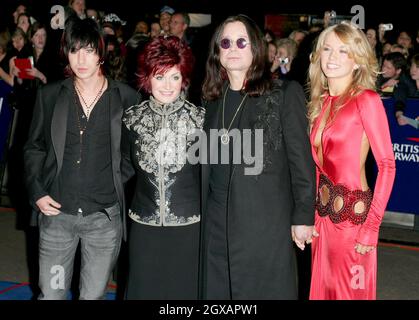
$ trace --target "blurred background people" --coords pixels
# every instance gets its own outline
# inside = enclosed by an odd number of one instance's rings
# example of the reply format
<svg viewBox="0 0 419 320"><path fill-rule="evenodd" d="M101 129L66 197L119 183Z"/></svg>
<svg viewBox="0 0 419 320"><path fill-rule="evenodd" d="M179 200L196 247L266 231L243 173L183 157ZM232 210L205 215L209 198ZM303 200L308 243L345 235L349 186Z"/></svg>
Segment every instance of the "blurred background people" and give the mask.
<svg viewBox="0 0 419 320"><path fill-rule="evenodd" d="M169 35L170 33L170 20L172 15L175 11L174 9L168 6L165 6L161 8L159 17L159 21L161 29L161 35Z"/></svg>

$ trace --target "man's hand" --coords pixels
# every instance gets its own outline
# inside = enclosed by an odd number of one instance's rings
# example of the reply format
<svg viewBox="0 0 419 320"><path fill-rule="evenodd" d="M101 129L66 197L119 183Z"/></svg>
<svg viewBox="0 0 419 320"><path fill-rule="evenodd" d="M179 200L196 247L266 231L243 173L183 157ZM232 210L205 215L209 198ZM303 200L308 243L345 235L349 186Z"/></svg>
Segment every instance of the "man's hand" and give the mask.
<svg viewBox="0 0 419 320"><path fill-rule="evenodd" d="M48 216L54 216L60 214L60 210L57 209L61 208L61 204L55 201L48 195L43 197L36 201L36 204L42 213Z"/></svg>
<svg viewBox="0 0 419 320"><path fill-rule="evenodd" d="M294 225L292 226L291 227L292 239L301 250L305 250L305 243L310 244L312 241L312 237L316 237L320 234L315 230L314 226L298 225Z"/></svg>

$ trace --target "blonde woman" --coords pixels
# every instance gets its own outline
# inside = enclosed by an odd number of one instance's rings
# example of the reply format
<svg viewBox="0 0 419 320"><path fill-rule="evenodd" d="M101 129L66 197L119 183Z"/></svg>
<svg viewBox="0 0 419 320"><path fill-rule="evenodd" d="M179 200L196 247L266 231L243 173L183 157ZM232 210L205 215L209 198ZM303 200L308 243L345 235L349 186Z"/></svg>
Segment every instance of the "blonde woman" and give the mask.
<svg viewBox="0 0 419 320"><path fill-rule="evenodd" d="M395 174L395 163L385 111L379 96L374 90L378 66L375 56L364 33L354 25L347 22L327 28L321 33L311 58L309 77L311 92L311 99L309 103L309 116L311 127L311 136L312 152L317 168L317 192L315 228L319 236L313 239L312 256L312 275L310 299L376 299L376 292L377 246L379 227L391 192ZM365 169L365 162L370 147L378 167L378 173L374 193L367 184Z"/></svg>

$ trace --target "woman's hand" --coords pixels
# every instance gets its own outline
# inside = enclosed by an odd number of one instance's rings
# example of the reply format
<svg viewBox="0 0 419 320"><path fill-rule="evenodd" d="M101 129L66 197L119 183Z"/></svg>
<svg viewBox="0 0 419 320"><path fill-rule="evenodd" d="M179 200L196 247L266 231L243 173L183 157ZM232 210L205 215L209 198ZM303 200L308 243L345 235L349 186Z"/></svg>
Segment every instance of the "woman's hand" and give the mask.
<svg viewBox="0 0 419 320"><path fill-rule="evenodd" d="M361 245L363 244L358 243L355 245L355 249L357 253L364 255L370 252L375 249L375 246Z"/></svg>
<svg viewBox="0 0 419 320"><path fill-rule="evenodd" d="M48 81L47 80L44 74L37 69L37 68L34 67L30 69L26 69L27 74L31 75L32 77L39 78L44 84Z"/></svg>
<svg viewBox="0 0 419 320"><path fill-rule="evenodd" d="M305 250L305 243L310 244L312 241L312 237L316 237L319 235L314 226L300 225L292 225L291 227L291 231L292 239L301 250Z"/></svg>
<svg viewBox="0 0 419 320"><path fill-rule="evenodd" d="M18 77L18 75L20 71L20 70L15 64L15 62L16 56L15 56L10 59L9 64L10 74L16 77Z"/></svg>
<svg viewBox="0 0 419 320"><path fill-rule="evenodd" d="M281 64L280 60L281 60L279 55L275 55L274 59L271 66L271 69L270 69L273 74L278 68L279 68Z"/></svg>

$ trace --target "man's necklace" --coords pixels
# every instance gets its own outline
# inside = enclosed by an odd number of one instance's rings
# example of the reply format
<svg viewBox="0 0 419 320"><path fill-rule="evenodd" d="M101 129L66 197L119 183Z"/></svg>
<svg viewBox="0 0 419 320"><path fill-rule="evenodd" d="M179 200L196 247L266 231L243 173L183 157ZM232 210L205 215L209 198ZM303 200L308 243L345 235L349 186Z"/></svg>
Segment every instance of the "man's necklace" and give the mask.
<svg viewBox="0 0 419 320"><path fill-rule="evenodd" d="M106 81L106 80L105 76L101 87L98 93L92 103L88 106L76 85L75 81L74 83L74 87L75 89L74 93L75 103L77 117L77 123L80 135L79 137L80 148L79 157L76 164L80 165L82 158L83 133L86 129L90 114L92 108L102 94ZM80 97L86 108L86 121L83 125L81 122L79 111L80 99L77 97Z"/></svg>
<svg viewBox="0 0 419 320"><path fill-rule="evenodd" d="M86 116L88 121L89 119L91 111L91 110L102 94L103 90L104 87L106 82L106 78L104 77L102 84L102 85L93 101L92 101L89 106L87 103L76 84L75 82L74 84L75 90L77 94L80 98L84 105L86 112Z"/></svg>
<svg viewBox="0 0 419 320"><path fill-rule="evenodd" d="M224 132L221 136L221 142L226 145L229 144L230 137L229 135L229 131L234 121L234 120L242 106L248 94L248 93L245 94L236 110L236 111L227 129L224 128L226 128L225 123L225 104L226 96L228 89L229 88L227 88L224 94L222 108L222 123Z"/></svg>

